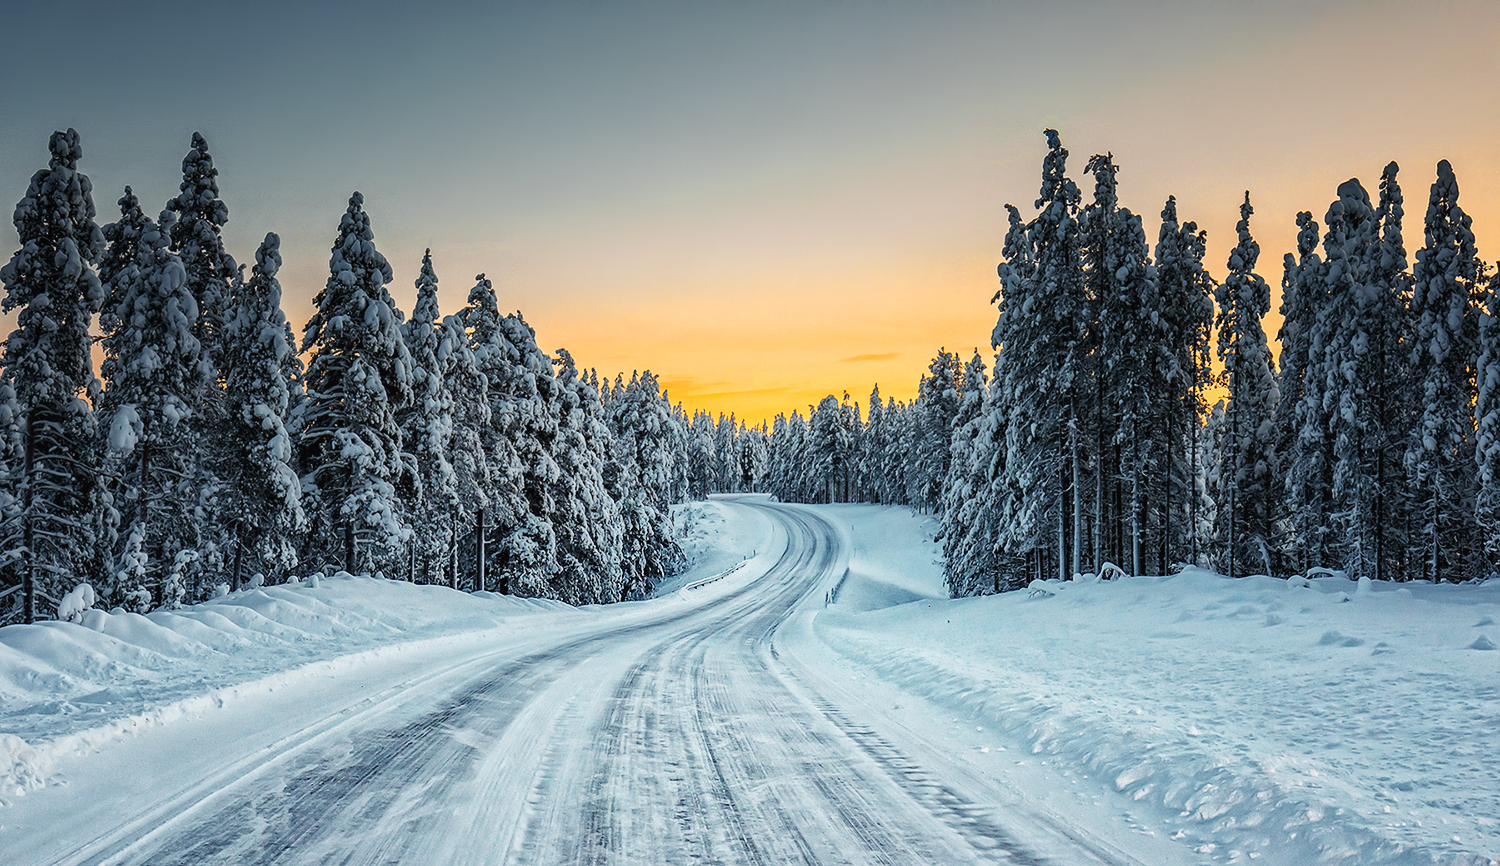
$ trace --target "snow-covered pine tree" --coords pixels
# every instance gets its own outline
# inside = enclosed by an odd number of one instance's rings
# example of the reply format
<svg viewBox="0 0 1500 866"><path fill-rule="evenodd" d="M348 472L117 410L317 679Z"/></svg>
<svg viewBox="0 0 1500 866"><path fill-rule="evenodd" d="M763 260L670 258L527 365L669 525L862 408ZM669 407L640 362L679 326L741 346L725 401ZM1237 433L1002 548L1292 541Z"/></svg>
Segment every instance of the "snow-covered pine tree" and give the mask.
<svg viewBox="0 0 1500 866"><path fill-rule="evenodd" d="M292 379L296 354L281 305L279 236L269 232L256 252L256 261L249 280L232 283L227 316L221 333L220 356L224 378L225 437L221 454L234 455L216 468L221 484L215 502L219 525L226 528L234 542L229 575L232 589L245 583L247 554L250 566L269 578L286 574L296 563L298 543L308 524L301 502L301 484L295 470L293 440L285 425L291 408Z"/></svg>
<svg viewBox="0 0 1500 866"><path fill-rule="evenodd" d="M1129 332L1130 300L1120 287L1124 240L1118 210L1116 167L1110 154L1093 155L1085 168L1095 179L1093 198L1079 214L1079 255L1085 294L1077 348L1088 385L1074 391L1070 462L1073 490L1071 517L1075 530L1082 538L1084 495L1092 499L1093 570L1099 574L1106 562L1117 565L1123 561L1127 532L1122 487L1127 477L1120 427L1118 390L1114 377L1119 367L1116 343ZM1070 571L1077 573L1083 565L1081 545L1075 545ZM1093 484L1086 484L1084 476L1086 452L1092 454Z"/></svg>
<svg viewBox="0 0 1500 866"><path fill-rule="evenodd" d="M559 396L556 405L558 415L555 453L559 471L553 493L558 570L556 581L562 600L572 604L605 603L619 600L623 575L621 563L624 527L617 504L608 493L605 479L612 443L597 389L580 376L570 353L560 348L556 361Z"/></svg>
<svg viewBox="0 0 1500 866"><path fill-rule="evenodd" d="M1055 130L1046 130L1049 152L1044 159L1041 190L1035 205L1040 212L1026 228L1026 267L1030 272L1025 295L1002 307L995 343L1013 356L1015 375L1008 377L1004 403L1010 407L1008 471L1015 472L1015 488L1022 496L1013 537L1017 549L1028 551L1035 561L1034 577L1070 574L1070 522L1073 467L1079 405L1087 374L1079 334L1080 317L1086 313L1077 212L1081 194L1065 172L1067 153ZM1002 272L1003 292L1011 290ZM1008 235L1007 264L1011 261Z"/></svg>
<svg viewBox="0 0 1500 866"><path fill-rule="evenodd" d="M1404 201L1397 178L1399 167L1393 160L1382 173L1377 211L1380 227L1378 259L1372 276L1381 313L1378 317L1375 398L1377 416L1381 419L1380 457L1377 463L1377 495L1375 524L1379 530L1377 559L1382 577L1402 575L1406 562L1411 499L1403 462L1409 431L1414 428L1416 407L1410 379L1410 349L1416 328L1411 312L1411 281L1402 230Z"/></svg>
<svg viewBox="0 0 1500 866"><path fill-rule="evenodd" d="M171 250L180 257L187 274L187 284L198 305L199 317L193 328L194 334L215 365L219 360L219 337L228 314L229 287L238 267L224 248L221 231L228 220L228 208L218 195L217 172L203 135L194 131L189 151L182 162L183 177L178 195L167 203L167 209L177 215L170 228Z"/></svg>
<svg viewBox="0 0 1500 866"><path fill-rule="evenodd" d="M740 476L741 490L748 492L759 492L762 488L767 457L767 429L764 421L757 426L747 426L743 421L738 436L740 444Z"/></svg>
<svg viewBox="0 0 1500 866"><path fill-rule="evenodd" d="M36 171L12 216L21 246L0 271L6 292L3 311L19 310L15 327L4 344L2 377L11 386L24 435L18 470L8 481L10 497L17 503L12 532L7 533L5 559L19 562L23 622L35 621L38 596L58 597L76 576L100 567L100 511L102 495L94 413L84 397L95 397L98 385L92 372L90 325L105 296L92 264L105 252L105 239L95 220L91 181L76 169L82 152L76 130L51 134L49 167Z"/></svg>
<svg viewBox="0 0 1500 866"><path fill-rule="evenodd" d="M412 579L426 583L447 582L446 567L454 546L455 518L459 508L457 478L449 456L454 426L454 400L449 390L442 354L444 336L437 296L438 281L429 250L425 250L416 284L417 294L412 315L401 327L401 334L411 360L413 400L397 414L406 451L417 470L416 499L408 505L413 525L419 529L411 539Z"/></svg>
<svg viewBox="0 0 1500 866"><path fill-rule="evenodd" d="M920 379L914 409L917 414L918 432L907 444L907 488L911 493L914 505L927 512L940 509L951 460L951 442L964 389L964 363L957 354L941 349L929 364L928 373ZM978 388L983 389L982 372Z"/></svg>
<svg viewBox="0 0 1500 866"><path fill-rule="evenodd" d="M674 442L679 436L667 399L661 394L656 377L649 371L633 374L629 384L618 383L610 407L610 425L614 443L611 496L619 505L624 522L622 561L624 576L622 599L644 598L662 578L680 571L686 559L673 534L669 508L672 503Z"/></svg>
<svg viewBox="0 0 1500 866"><path fill-rule="evenodd" d="M1278 396L1271 357L1260 321L1269 308L1269 286L1254 270L1260 248L1249 232L1249 219L1253 212L1247 191L1237 226L1238 242L1228 260L1229 274L1217 290L1219 339L1218 354L1224 365L1224 382L1229 392L1223 443L1219 454L1220 492L1217 531L1224 569L1232 576L1247 567L1272 573L1273 506L1278 490L1272 419Z"/></svg>
<svg viewBox="0 0 1500 866"><path fill-rule="evenodd" d="M1103 261L1112 278L1095 280L1099 288L1114 293L1095 300L1101 319L1090 324L1102 326L1104 337L1095 347L1099 353L1091 365L1106 388L1105 414L1114 427L1114 453L1108 457L1124 490L1114 515L1120 529L1111 534L1120 539L1119 554L1128 560L1131 574L1142 574L1147 537L1149 520L1148 503L1160 503L1158 492L1165 486L1163 424L1168 415L1169 373L1173 359L1163 312L1163 303L1140 218L1121 206L1106 212L1113 224L1105 226L1110 254ZM1075 501L1081 501L1082 471L1075 475ZM1077 535L1082 536L1081 508L1075 508Z"/></svg>
<svg viewBox="0 0 1500 866"><path fill-rule="evenodd" d="M499 366L500 375L490 375L492 402L497 392L504 396L508 414L502 413L496 419L514 446L522 471L523 509L520 522L497 533L496 569L501 591L515 595L560 598L564 593L553 583L558 571L554 509L557 505L551 497L560 473L554 453L558 412L558 389L551 359L538 348L533 330L517 312L502 317L500 325L505 343L514 349L506 364Z"/></svg>
<svg viewBox="0 0 1500 866"><path fill-rule="evenodd" d="M988 411L1004 413L1005 417L989 425L1007 435L1004 457L988 463L1005 469L1005 478L988 477L989 489L1004 497L997 510L1004 516L997 541L1000 561L1019 565L1018 573L1008 576L1023 584L1040 576L1033 549L1035 529L1022 515L1027 503L1021 491L1019 467L1010 461L1022 459L1025 440L1011 431L1011 423L1025 423L1023 410L1035 396L1027 393L1028 379L1034 363L1021 336L1023 324L1030 324L1036 303L1034 282L1036 269L1029 227L1021 221L1018 210L1007 203L1008 225L1001 262L996 269L1001 287L991 299L1000 308L991 338L992 346L997 352Z"/></svg>
<svg viewBox="0 0 1500 866"><path fill-rule="evenodd" d="M824 503L840 501L841 484L848 470L848 460L852 444L842 417L841 407L838 398L830 394L824 397L816 407L810 407L808 430L807 457L810 462L806 470L813 481L813 502Z"/></svg>
<svg viewBox="0 0 1500 866"><path fill-rule="evenodd" d="M448 585L455 589L461 588L460 573L475 573L474 590L487 588L478 579L484 533L474 531L475 526L483 526L491 492L496 486L486 444L492 437L492 416L487 379L479 369L462 316L452 315L444 319L441 328L442 340L439 345L439 356L448 390L453 402L453 426L449 448L449 459L454 472L456 504L451 521L454 528L447 557ZM461 561L470 560L471 569L462 569ZM470 543L460 544L466 535Z"/></svg>
<svg viewBox="0 0 1500 866"><path fill-rule="evenodd" d="M1385 375L1400 377L1400 366L1394 361L1400 349L1402 298L1391 274L1380 267L1390 249L1382 249L1380 217L1357 179L1341 184L1338 197L1326 215L1324 287L1327 294L1327 313L1314 328L1327 330L1327 336L1314 339L1325 348L1321 373L1323 406L1333 443L1333 514L1341 564L1350 575L1381 579L1389 550L1390 527L1386 522L1390 489L1386 463L1390 456L1394 425L1400 420L1386 387ZM1394 163L1382 187L1394 181ZM1394 245L1400 244L1398 227Z"/></svg>
<svg viewBox="0 0 1500 866"><path fill-rule="evenodd" d="M505 536L522 524L529 512L525 494L525 470L516 441L524 431L526 406L519 403L514 393L515 360L520 353L508 340L491 281L479 273L462 315L469 337L469 345L478 373L484 377L490 412L490 422L478 430L488 472L489 486L486 491L485 502L475 514L474 551L475 589L487 590L498 585L493 578L491 535Z"/></svg>
<svg viewBox="0 0 1500 866"><path fill-rule="evenodd" d="M308 537L309 550L341 558L341 565L351 573L401 565L410 528L401 512L402 493L415 485L415 470L403 452L401 430L395 415L412 400L411 360L399 331L400 317L386 288L393 276L389 263L376 247L361 193L352 194L331 253L329 280L313 301L317 308L305 329L301 350L311 353L305 378L307 396L301 410L299 454L304 494L312 497L312 530Z"/></svg>
<svg viewBox="0 0 1500 866"><path fill-rule="evenodd" d="M711 414L699 409L691 418L687 427L689 496L697 500L705 499L710 493L718 492L715 481L715 469L717 458L714 435L715 429Z"/></svg>
<svg viewBox="0 0 1500 866"><path fill-rule="evenodd" d="M885 410L878 383L873 386L869 401L865 427L858 454L860 484L865 493L865 501L883 503L888 495L886 476L885 454L886 436Z"/></svg>
<svg viewBox="0 0 1500 866"><path fill-rule="evenodd" d="M1488 278L1480 321L1478 349L1480 353L1476 368L1476 461L1477 465L1475 514L1481 549L1481 577L1490 577L1500 570L1500 262Z"/></svg>
<svg viewBox="0 0 1500 866"><path fill-rule="evenodd" d="M187 463L199 495L198 508L206 515L220 480L214 476L214 467L224 466L237 455L224 453L226 409L220 384L224 376L221 346L223 329L230 310L231 285L239 269L223 245L222 228L228 221L228 208L219 196L218 173L203 135L194 131L189 150L183 159L179 194L167 202L160 226L169 234L171 251L180 257L187 275L187 286L198 306L198 319L193 325L193 333L204 350L204 363L208 368L195 402L196 409L181 447L188 449ZM199 581L221 568L223 549L235 545L228 527L204 523L200 549L192 554L202 560L192 565Z"/></svg>
<svg viewBox="0 0 1500 866"><path fill-rule="evenodd" d="M984 386L984 365L977 353L965 367L965 386L951 442L951 460L940 509L945 557L945 578L951 597L982 594L989 589L989 580L998 570L998 524L994 517L999 501L991 495L990 461L994 459L997 448L1003 449L1003 439L996 440L991 424L1002 413L994 412L989 405L993 388Z"/></svg>
<svg viewBox="0 0 1500 866"><path fill-rule="evenodd" d="M732 412L730 415L719 414L713 430L715 462L715 490L722 492L738 492L739 460L737 436L738 425Z"/></svg>
<svg viewBox="0 0 1500 866"><path fill-rule="evenodd" d="M112 234L111 262L134 262L112 273L108 293L118 304L103 318L103 393L98 403L102 422L108 425L108 448L126 468L113 499L124 519L125 549L112 569L101 594L111 604L145 610L154 603L174 606L206 595L206 587L197 586L187 565L197 558L200 531L199 496L193 459L195 438L190 426L211 371L192 328L198 317L197 304L187 286L184 265L170 249L165 232L139 212L138 202L128 189L120 200L123 228Z"/></svg>
<svg viewBox="0 0 1500 866"><path fill-rule="evenodd" d="M1475 302L1480 272L1470 218L1458 204L1459 188L1449 162L1439 161L1426 215L1424 247L1417 252L1413 278L1413 314L1416 322L1411 367L1412 379L1421 407L1405 458L1412 491L1416 536L1412 539L1413 575L1430 580L1463 580L1473 571L1475 474L1474 367L1477 356L1478 318Z"/></svg>
<svg viewBox="0 0 1500 866"><path fill-rule="evenodd" d="M1169 197L1164 207L1156 252L1156 275L1162 302L1162 315L1168 335L1165 378L1164 463L1161 546L1160 560L1164 569L1181 560L1200 566L1196 532L1197 514L1196 476L1198 432L1206 408L1202 390L1211 380L1209 340L1214 316L1213 296L1214 282L1203 267L1207 236L1191 221L1179 225L1175 197Z"/></svg>
<svg viewBox="0 0 1500 866"><path fill-rule="evenodd" d="M1309 211L1297 214L1298 254L1285 256L1280 312L1284 320L1278 335L1281 346L1281 370L1278 380L1279 398L1275 418L1277 451L1282 455L1289 541L1281 547L1291 566L1299 571L1330 565L1333 455L1327 431L1329 425L1324 406L1323 343L1328 331L1318 325L1327 316L1328 298L1323 263L1316 251L1321 228Z"/></svg>

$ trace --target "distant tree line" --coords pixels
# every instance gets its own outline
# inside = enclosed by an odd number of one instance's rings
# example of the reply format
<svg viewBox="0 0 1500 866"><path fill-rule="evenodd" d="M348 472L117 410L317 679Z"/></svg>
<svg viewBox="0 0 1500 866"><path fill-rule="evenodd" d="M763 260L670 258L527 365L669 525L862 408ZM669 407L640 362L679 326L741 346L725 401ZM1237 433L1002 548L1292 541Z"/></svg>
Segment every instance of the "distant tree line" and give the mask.
<svg viewBox="0 0 1500 866"><path fill-rule="evenodd" d="M35 620L77 581L94 583L104 604L141 610L199 600L218 591L323 568L583 603L638 598L683 565L668 507L687 495L681 408L671 407L650 371L611 381L578 369L569 353L545 354L519 312L501 315L491 282L479 275L462 311L441 315L431 251L423 258L412 315L404 317L387 290L393 271L377 249L361 194L352 194L332 248L329 276L299 343L281 310L279 239L268 233L247 273L224 249L220 231L228 217L206 141L194 134L179 192L154 221L126 186L116 221L98 225L89 179L78 170L80 139L72 129L51 136L49 166L36 172L13 215L21 246L0 272L5 308L18 316L0 359L0 620ZM103 351L99 379L92 368L95 344Z"/></svg>
<svg viewBox="0 0 1500 866"><path fill-rule="evenodd" d="M1142 218L1117 202L1117 167L1109 154L1093 156L1085 168L1095 183L1088 201L1066 173L1067 149L1050 129L1035 216L1028 220L1008 204L991 376L977 355L967 363L942 350L908 404L871 397L868 414L830 395L803 416L778 416L772 428L742 428L738 445L721 433L709 442L707 421L691 425L700 464L732 448L749 449L764 476L699 475L695 492L753 484L788 500L902 502L941 514L948 583L954 596L999 592L1042 578L1092 573L1165 573L1187 562L1235 575L1304 573L1320 568L1375 579L1460 581L1497 573L1500 555L1500 278L1479 257L1451 165L1440 161L1427 203L1421 246L1410 259L1403 238L1403 198L1394 161L1385 168L1373 197L1357 179L1341 184L1320 225L1310 212L1297 214L1298 249L1283 258L1279 365L1261 322L1270 309L1270 287L1260 273L1247 192L1222 284L1203 267L1207 235L1166 200L1152 251ZM1206 395L1226 395L1211 410Z"/></svg>

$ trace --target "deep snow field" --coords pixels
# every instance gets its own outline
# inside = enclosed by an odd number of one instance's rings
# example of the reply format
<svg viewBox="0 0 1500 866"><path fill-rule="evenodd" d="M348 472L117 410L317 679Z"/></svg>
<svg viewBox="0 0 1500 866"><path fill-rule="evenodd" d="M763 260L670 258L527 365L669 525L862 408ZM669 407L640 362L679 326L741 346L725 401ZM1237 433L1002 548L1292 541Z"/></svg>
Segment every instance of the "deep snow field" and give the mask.
<svg viewBox="0 0 1500 866"><path fill-rule="evenodd" d="M1231 579L1196 570L1169 577L1040 584L1037 590L976 599L946 600L934 521L904 509L847 504L814 509L839 526L850 546L848 571L826 608L786 631L786 645L857 689L858 699L978 773L1003 781L1048 811L1101 832L1148 834L1182 854L1171 863L1500 863L1500 625L1500 580L1474 586ZM379 676L382 666L416 668L461 647L578 631L710 597L709 585L770 545L770 521L757 511L711 500L682 507L676 515L692 567L647 601L587 609L347 575L244 591L174 612L135 615L87 611L80 622L0 627L0 829L6 804L40 786L67 782L53 772L58 759L102 752L136 732L280 689L315 695L337 679Z"/></svg>

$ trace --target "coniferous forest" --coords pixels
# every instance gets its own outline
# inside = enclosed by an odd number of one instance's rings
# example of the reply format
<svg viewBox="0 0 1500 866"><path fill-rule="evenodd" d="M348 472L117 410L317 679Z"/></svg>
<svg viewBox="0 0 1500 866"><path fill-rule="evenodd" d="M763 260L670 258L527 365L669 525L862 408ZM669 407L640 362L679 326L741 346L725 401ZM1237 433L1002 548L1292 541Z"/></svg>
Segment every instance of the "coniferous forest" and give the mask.
<svg viewBox="0 0 1500 866"><path fill-rule="evenodd" d="M1403 237L1404 201L1393 161L1371 191L1355 179L1340 185L1324 215L1295 214L1299 240L1276 274L1261 261L1247 192L1222 283L1205 268L1206 235L1168 200L1151 224L1119 203L1113 157L1088 159L1089 196L1067 173L1068 152L1050 129L1033 216L1007 204L991 361L939 350L909 403L870 394L864 410L845 393L757 426L671 404L650 371L611 379L543 351L521 313L502 314L494 285L479 274L461 311L439 310L437 263L424 256L410 317L397 308L362 195L354 192L334 234L327 281L299 338L281 310L279 238L268 233L247 268L225 251L220 232L229 217L206 140L194 134L179 192L153 220L127 186L113 221L100 221L75 130L53 134L49 166L36 172L13 214L21 245L0 273L16 327L4 344L0 401L0 623L48 616L71 587L87 580L107 606L147 611L297 574L339 570L585 604L641 597L684 564L669 517L671 504L717 492L765 491L787 501L901 503L941 515L949 590L955 596L1000 592L1071 574L1165 573L1189 563L1237 575L1332 571L1378 579L1459 581L1491 575L1500 561L1500 281L1479 257L1451 166L1438 163L1412 253ZM1281 283L1277 356L1263 324L1272 297L1267 272Z"/></svg>
<svg viewBox="0 0 1500 866"><path fill-rule="evenodd" d="M1394 161L1386 166L1372 192L1356 179L1340 185L1320 222L1310 211L1296 214L1298 248L1280 263L1279 362L1263 324L1272 296L1252 231L1253 203L1246 192L1222 283L1205 269L1206 234L1165 201L1151 248L1144 219L1119 203L1114 160L1107 154L1088 159L1089 197L1067 173L1068 152L1050 129L1033 217L1008 204L990 371L977 352L970 360L940 350L909 404L870 395L867 411L832 397L732 442L705 417L689 425L695 489L751 489L759 453L765 453L763 488L787 500L902 502L940 515L949 593L960 597L1026 587L1033 580L1084 574L1164 574L1190 563L1232 575L1328 572L1390 580L1461 581L1491 576L1500 564L1500 279L1479 257L1452 167L1437 164L1414 253L1403 238L1404 201ZM741 449L739 477L707 469L726 446Z"/></svg>
<svg viewBox="0 0 1500 866"><path fill-rule="evenodd" d="M3 622L46 617L75 583L90 582L104 605L138 611L196 601L230 589L316 572L340 570L581 603L638 598L682 564L668 509L685 491L674 412L650 371L610 380L578 368L566 350L549 357L520 313L502 314L492 282L479 274L463 309L444 315L437 303L438 275L430 254L424 258L409 319L388 292L392 276L357 191L337 226L326 283L299 340L282 312L278 235L267 234L248 269L226 253L220 235L228 216L206 140L194 134L179 192L153 221L128 186L118 200L119 216L101 225L75 130L52 135L49 165L35 173L13 216L22 246L0 272L16 327L5 343L0 384L0 516L3 520ZM92 370L95 343L102 352L98 379Z"/></svg>

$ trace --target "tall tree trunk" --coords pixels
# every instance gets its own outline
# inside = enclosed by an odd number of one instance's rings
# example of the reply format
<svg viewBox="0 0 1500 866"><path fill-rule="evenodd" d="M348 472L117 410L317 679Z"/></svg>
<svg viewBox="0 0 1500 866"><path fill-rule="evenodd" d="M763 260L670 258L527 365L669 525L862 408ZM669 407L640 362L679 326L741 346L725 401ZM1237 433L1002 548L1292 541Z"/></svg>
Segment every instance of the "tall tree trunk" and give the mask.
<svg viewBox="0 0 1500 866"><path fill-rule="evenodd" d="M1093 548L1094 558L1094 574L1101 574L1106 555L1105 473L1104 394L1103 376L1096 376L1096 426L1094 528Z"/></svg>
<svg viewBox="0 0 1500 866"><path fill-rule="evenodd" d="M1067 581L1066 531L1067 523L1066 503L1067 487L1067 442L1065 438L1060 443L1060 461L1058 466L1057 481L1059 488L1057 502L1057 534L1056 553L1057 576L1062 580Z"/></svg>
<svg viewBox="0 0 1500 866"><path fill-rule="evenodd" d="M1163 478L1163 490L1164 502L1162 507L1161 532L1159 548L1159 570L1164 576L1170 569L1170 559L1173 522L1172 503L1172 492L1175 462L1170 411L1163 415L1162 423L1163 443L1165 452Z"/></svg>
<svg viewBox="0 0 1500 866"><path fill-rule="evenodd" d="M485 536L485 509L481 506L476 512L475 542L476 546L476 591L483 591L487 589Z"/></svg>
<svg viewBox="0 0 1500 866"><path fill-rule="evenodd" d="M1141 486L1142 480L1140 443L1132 430L1132 457L1131 528L1131 546L1132 576L1139 576L1142 572L1141 552L1142 540L1142 495Z"/></svg>
<svg viewBox="0 0 1500 866"><path fill-rule="evenodd" d="M1077 403L1076 397L1073 402L1075 410L1073 414L1073 423L1070 437L1072 454L1072 513L1073 523L1072 530L1073 538L1071 564L1071 571L1074 576L1081 574L1081 557L1083 542L1083 512L1081 492L1082 488L1082 455L1079 441L1080 433L1078 422Z"/></svg>
<svg viewBox="0 0 1500 866"><path fill-rule="evenodd" d="M245 544L243 522L236 521L232 536L235 543L235 553L232 571L232 587L234 591L238 591L242 585L243 557Z"/></svg>

